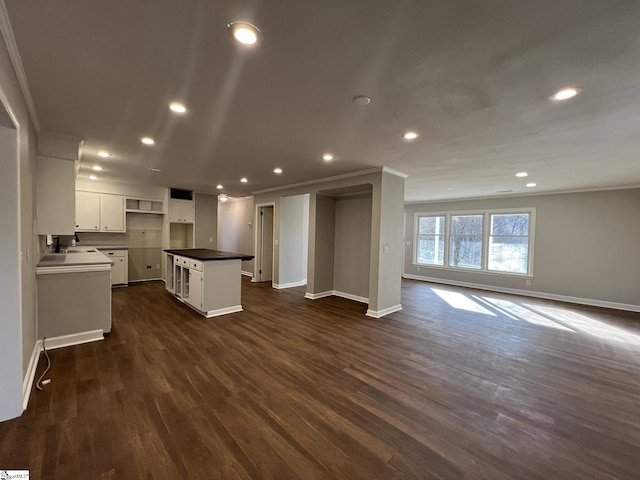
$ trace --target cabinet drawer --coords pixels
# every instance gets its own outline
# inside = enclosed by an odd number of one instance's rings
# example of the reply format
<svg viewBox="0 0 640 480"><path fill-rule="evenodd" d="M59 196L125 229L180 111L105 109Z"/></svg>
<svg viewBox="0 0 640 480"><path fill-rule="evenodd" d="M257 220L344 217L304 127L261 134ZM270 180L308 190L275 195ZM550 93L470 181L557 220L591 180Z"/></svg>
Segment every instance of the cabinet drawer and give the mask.
<svg viewBox="0 0 640 480"><path fill-rule="evenodd" d="M126 255L126 251L124 250L100 250L102 251L100 252L109 257L125 257Z"/></svg>
<svg viewBox="0 0 640 480"><path fill-rule="evenodd" d="M195 270L199 271L203 271L203 263L200 261L189 259L189 268Z"/></svg>
<svg viewBox="0 0 640 480"><path fill-rule="evenodd" d="M190 262L190 260L189 259L184 257L180 257L181 261L181 264L188 267Z"/></svg>

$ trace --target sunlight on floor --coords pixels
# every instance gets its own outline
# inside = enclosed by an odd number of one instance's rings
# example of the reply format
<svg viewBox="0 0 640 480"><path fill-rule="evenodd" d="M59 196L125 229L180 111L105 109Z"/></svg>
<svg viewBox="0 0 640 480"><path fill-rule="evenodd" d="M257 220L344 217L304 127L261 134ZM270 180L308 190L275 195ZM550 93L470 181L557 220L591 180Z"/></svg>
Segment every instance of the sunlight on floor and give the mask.
<svg viewBox="0 0 640 480"><path fill-rule="evenodd" d="M531 324L552 328L568 331L575 331L566 326L556 322L544 316L538 314L513 302L506 300L487 297L482 297L482 299L491 304L495 308L513 318L517 320L523 320Z"/></svg>
<svg viewBox="0 0 640 480"><path fill-rule="evenodd" d="M618 327L613 326L601 321L588 317L584 315L559 308L546 306L524 304L526 307L539 312L566 326L578 331L604 339L620 341L628 343L640 344L640 338L637 333L631 332Z"/></svg>
<svg viewBox="0 0 640 480"><path fill-rule="evenodd" d="M443 300L453 307L459 309L476 313L479 313L492 316L496 316L495 314L482 306L470 298L461 293L448 291L434 288L430 289L439 296Z"/></svg>

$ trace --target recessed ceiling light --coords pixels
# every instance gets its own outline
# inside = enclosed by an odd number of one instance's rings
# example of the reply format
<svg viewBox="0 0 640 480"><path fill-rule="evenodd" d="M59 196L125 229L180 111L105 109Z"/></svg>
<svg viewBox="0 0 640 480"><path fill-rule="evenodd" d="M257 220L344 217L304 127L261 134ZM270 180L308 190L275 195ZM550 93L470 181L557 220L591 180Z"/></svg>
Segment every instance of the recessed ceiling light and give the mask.
<svg viewBox="0 0 640 480"><path fill-rule="evenodd" d="M148 137L143 137L141 140L142 143L146 145L154 145L155 143L155 142L152 138Z"/></svg>
<svg viewBox="0 0 640 480"><path fill-rule="evenodd" d="M160 172L162 172L162 170L158 168L150 168L149 171L157 173Z"/></svg>
<svg viewBox="0 0 640 480"><path fill-rule="evenodd" d="M98 151L98 155L103 158L108 158L112 156L109 152L104 151L100 151L99 153Z"/></svg>
<svg viewBox="0 0 640 480"><path fill-rule="evenodd" d="M227 195L223 194L219 196L219 200L223 202L229 201L228 200L228 199Z"/></svg>
<svg viewBox="0 0 640 480"><path fill-rule="evenodd" d="M333 154L329 153L325 153L322 158L326 161L332 161L334 158Z"/></svg>
<svg viewBox="0 0 640 480"><path fill-rule="evenodd" d="M550 97L553 100L558 101L562 101L570 99L576 96L582 92L583 88L579 86L574 86L570 87L567 87L560 90Z"/></svg>
<svg viewBox="0 0 640 480"><path fill-rule="evenodd" d="M222 189L224 188L223 185L219 184L215 187L218 189Z"/></svg>
<svg viewBox="0 0 640 480"><path fill-rule="evenodd" d="M527 182L526 187L530 188L538 186L537 185L536 183L530 182L532 183L528 183Z"/></svg>
<svg viewBox="0 0 640 480"><path fill-rule="evenodd" d="M94 175L92 175L88 178L93 181L97 181L98 179L98 177Z"/></svg>
<svg viewBox="0 0 640 480"><path fill-rule="evenodd" d="M259 29L255 26L246 22L232 22L227 25L229 33L233 39L242 44L250 46L262 43L263 37Z"/></svg>
<svg viewBox="0 0 640 480"><path fill-rule="evenodd" d="M417 138L418 138L419 134L417 132L413 131L407 131L403 136L404 139L407 140L413 140Z"/></svg>
<svg viewBox="0 0 640 480"><path fill-rule="evenodd" d="M91 168L95 171L102 171L102 167L98 165L95 165Z"/></svg>
<svg viewBox="0 0 640 480"><path fill-rule="evenodd" d="M282 169L280 168L275 168L273 171L274 173L279 175L280 174L282 173Z"/></svg>
<svg viewBox="0 0 640 480"><path fill-rule="evenodd" d="M526 172L519 172L514 176L522 178L523 177L527 177L528 175L528 173Z"/></svg>
<svg viewBox="0 0 640 480"><path fill-rule="evenodd" d="M247 183L248 181L249 180L245 177L242 177L240 181L243 183Z"/></svg>
<svg viewBox="0 0 640 480"><path fill-rule="evenodd" d="M186 112L186 107L182 104L178 102L171 102L169 106L170 110L171 110L176 113L180 113L181 114Z"/></svg>
<svg viewBox="0 0 640 480"><path fill-rule="evenodd" d="M361 95L359 96L355 96L352 100L353 103L357 106L364 106L368 105L371 101L371 98L367 96Z"/></svg>

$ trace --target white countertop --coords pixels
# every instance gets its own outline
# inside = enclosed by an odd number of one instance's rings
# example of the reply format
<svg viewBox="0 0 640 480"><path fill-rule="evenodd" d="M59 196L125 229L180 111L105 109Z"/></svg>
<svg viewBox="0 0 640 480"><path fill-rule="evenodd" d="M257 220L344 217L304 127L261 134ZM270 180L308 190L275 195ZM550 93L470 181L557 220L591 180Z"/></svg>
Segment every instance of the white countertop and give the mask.
<svg viewBox="0 0 640 480"><path fill-rule="evenodd" d="M66 253L51 253L44 256L37 265L36 274L55 273L60 273L76 271L86 271L110 269L114 262L109 258L95 249L87 247L75 247L72 251L71 249Z"/></svg>

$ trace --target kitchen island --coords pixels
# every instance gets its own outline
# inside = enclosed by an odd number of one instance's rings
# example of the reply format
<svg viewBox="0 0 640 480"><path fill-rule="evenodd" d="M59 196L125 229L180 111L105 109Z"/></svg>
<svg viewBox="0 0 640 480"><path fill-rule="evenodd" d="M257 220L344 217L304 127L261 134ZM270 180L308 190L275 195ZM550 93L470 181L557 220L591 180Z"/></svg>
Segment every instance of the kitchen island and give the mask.
<svg viewBox="0 0 640 480"><path fill-rule="evenodd" d="M47 254L41 259L36 268L38 320L38 338L47 337L47 348L54 348L99 340L111 332L111 269L114 262L95 249L78 249L73 251Z"/></svg>
<svg viewBox="0 0 640 480"><path fill-rule="evenodd" d="M206 318L242 311L241 298L241 262L254 259L252 255L234 253L208 249L170 249L164 251L166 255L166 289L180 301L188 305Z"/></svg>

